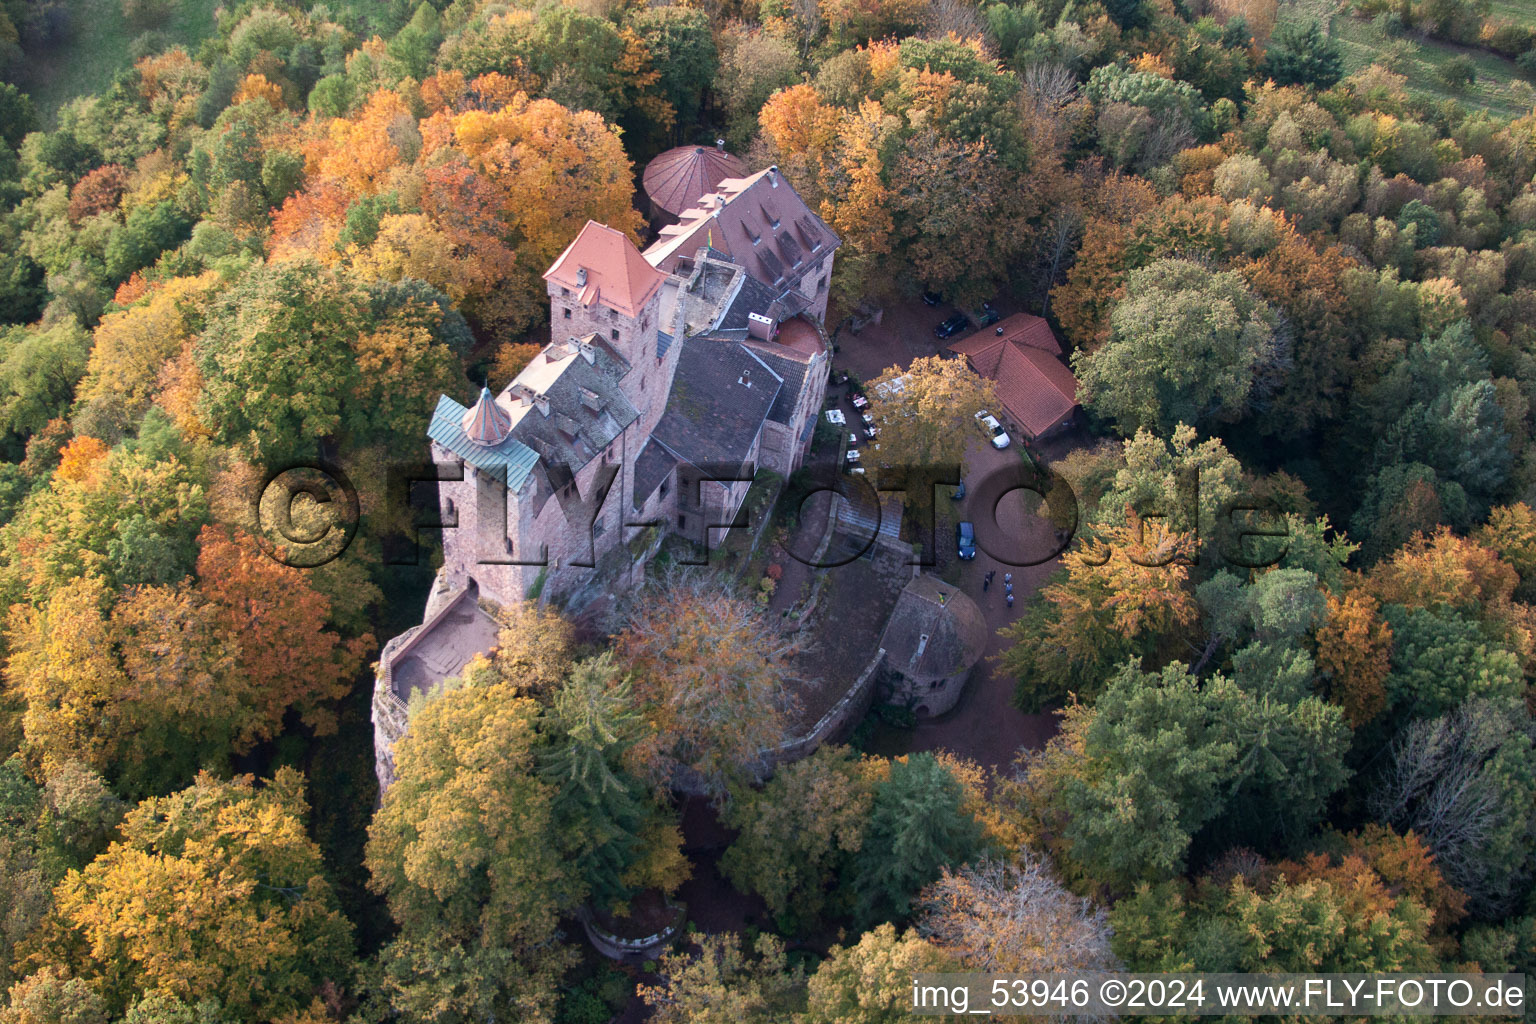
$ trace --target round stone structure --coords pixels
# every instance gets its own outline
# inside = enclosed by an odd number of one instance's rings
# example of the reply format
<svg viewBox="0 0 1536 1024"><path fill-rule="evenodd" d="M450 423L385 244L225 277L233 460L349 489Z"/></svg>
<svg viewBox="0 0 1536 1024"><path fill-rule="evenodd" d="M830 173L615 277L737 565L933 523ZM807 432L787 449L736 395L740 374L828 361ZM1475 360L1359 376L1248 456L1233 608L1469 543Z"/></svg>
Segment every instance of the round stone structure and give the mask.
<svg viewBox="0 0 1536 1024"><path fill-rule="evenodd" d="M959 699L969 674L986 650L989 632L983 613L972 598L934 576L924 574L913 579L900 593L881 640L894 701L910 705L920 717L939 715L951 709Z"/></svg>

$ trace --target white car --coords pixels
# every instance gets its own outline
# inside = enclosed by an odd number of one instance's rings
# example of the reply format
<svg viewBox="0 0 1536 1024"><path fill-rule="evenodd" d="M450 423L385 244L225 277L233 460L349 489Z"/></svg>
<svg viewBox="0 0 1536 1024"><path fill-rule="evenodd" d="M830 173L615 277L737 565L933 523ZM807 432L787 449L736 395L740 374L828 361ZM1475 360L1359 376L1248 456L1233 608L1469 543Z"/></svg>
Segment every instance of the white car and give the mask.
<svg viewBox="0 0 1536 1024"><path fill-rule="evenodd" d="M996 417L986 410L980 410L975 414L975 418L982 432L987 435L993 447L1000 450L1008 448L1011 443L1011 439Z"/></svg>

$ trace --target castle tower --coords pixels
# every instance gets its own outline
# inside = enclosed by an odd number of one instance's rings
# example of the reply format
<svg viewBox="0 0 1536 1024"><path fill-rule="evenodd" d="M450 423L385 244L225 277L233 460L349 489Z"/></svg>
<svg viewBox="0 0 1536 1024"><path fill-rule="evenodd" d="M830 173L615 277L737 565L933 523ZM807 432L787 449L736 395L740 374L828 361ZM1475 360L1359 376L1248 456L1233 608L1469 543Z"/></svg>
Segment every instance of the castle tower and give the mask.
<svg viewBox="0 0 1536 1024"><path fill-rule="evenodd" d="M664 404L667 386L657 373L657 336L662 287L668 276L650 265L625 233L590 220L544 275L551 304L551 342L558 342L595 336L618 353L634 369L625 382L626 396L635 408L642 410L653 404Z"/></svg>

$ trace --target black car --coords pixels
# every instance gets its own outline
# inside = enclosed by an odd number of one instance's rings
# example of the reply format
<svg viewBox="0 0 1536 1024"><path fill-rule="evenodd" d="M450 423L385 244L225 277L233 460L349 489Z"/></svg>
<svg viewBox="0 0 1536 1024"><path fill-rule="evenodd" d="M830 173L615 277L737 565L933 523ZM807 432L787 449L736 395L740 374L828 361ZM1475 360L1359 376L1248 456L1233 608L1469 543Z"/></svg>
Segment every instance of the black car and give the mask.
<svg viewBox="0 0 1536 1024"><path fill-rule="evenodd" d="M939 293L932 291L925 291L921 297L923 302L929 306L938 306L942 301L942 297Z"/></svg>
<svg viewBox="0 0 1536 1024"><path fill-rule="evenodd" d="M963 330L969 325L969 318L963 313L957 313L934 328L935 337L942 339L946 339L951 337Z"/></svg>
<svg viewBox="0 0 1536 1024"><path fill-rule="evenodd" d="M997 311L989 306L986 306L976 314L975 319L978 325L982 327L988 326L999 321L1000 315Z"/></svg>
<svg viewBox="0 0 1536 1024"><path fill-rule="evenodd" d="M962 521L956 524L956 540L958 557L962 560L974 560L977 553L975 542L974 525L968 521Z"/></svg>

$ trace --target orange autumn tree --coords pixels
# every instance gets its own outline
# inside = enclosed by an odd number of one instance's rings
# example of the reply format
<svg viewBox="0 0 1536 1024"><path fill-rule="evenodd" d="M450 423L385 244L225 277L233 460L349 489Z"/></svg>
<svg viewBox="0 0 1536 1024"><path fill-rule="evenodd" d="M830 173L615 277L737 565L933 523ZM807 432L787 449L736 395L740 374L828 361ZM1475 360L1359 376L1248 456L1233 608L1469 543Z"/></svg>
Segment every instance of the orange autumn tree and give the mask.
<svg viewBox="0 0 1536 1024"><path fill-rule="evenodd" d="M1418 534L1389 559L1374 566L1366 580L1366 588L1383 604L1396 604L1411 608L1433 608L1440 604L1466 613L1519 657L1528 668L1536 656L1536 611L1513 598L1520 576L1492 550L1443 526L1430 535Z"/></svg>
<svg viewBox="0 0 1536 1024"><path fill-rule="evenodd" d="M681 772L696 776L716 797L724 793L729 781L757 762L760 753L785 739L793 700L786 687L791 678L789 659L797 650L793 641L781 634L754 603L722 590L717 578L680 573L647 589L634 607L622 632L615 638L617 659L632 673L634 695L648 727L631 752L638 774L664 790Z"/></svg>
<svg viewBox="0 0 1536 1024"><path fill-rule="evenodd" d="M335 729L331 702L346 694L374 641L366 634L345 642L328 624L331 603L298 570L276 563L245 536L206 526L198 538L197 579L159 586L133 586L114 593L101 578L89 574L60 587L40 607L15 606L7 634L13 650L8 679L24 703L22 722L29 759L45 772L72 758L82 760L118 781L126 791L143 793L183 783L202 766L223 766L229 753L241 754L280 732L290 707L317 733Z"/></svg>
<svg viewBox="0 0 1536 1024"><path fill-rule="evenodd" d="M1393 630L1379 615L1379 604L1368 592L1354 588L1341 598L1329 597L1328 621L1317 630L1317 663L1328 682L1331 699L1342 707L1351 726L1358 728L1383 710L1386 703L1385 679L1390 669Z"/></svg>
<svg viewBox="0 0 1536 1024"><path fill-rule="evenodd" d="M590 218L637 237L642 219L632 205L633 170L616 130L593 111L574 112L548 99L530 99L520 92L499 109L436 113L422 123L422 160L430 166L462 155L468 167L487 181L499 202L498 217L507 227L506 241L517 255L518 264L509 285L522 303L513 318L525 324L537 319L547 302L540 276Z"/></svg>
<svg viewBox="0 0 1536 1024"><path fill-rule="evenodd" d="M337 720L329 703L345 695L375 642L370 633L345 641L328 627L330 600L307 584L302 572L271 559L246 535L209 526L198 536L197 593L216 609L213 621L219 635L238 639L236 671L248 681L253 709L272 735L289 706L297 709L306 725L322 735L334 731ZM245 738L254 738L260 730L247 730Z"/></svg>
<svg viewBox="0 0 1536 1024"><path fill-rule="evenodd" d="M1170 532L1154 521L1142 522L1127 508L1128 524L1107 526L1079 550L1064 555L1065 571L1041 590L1027 613L999 632L1012 644L997 657L1002 668L1020 679L1015 701L1031 712L1061 701L1071 692L1088 699L1106 683L1111 666L1131 657L1148 654L1193 626L1200 614L1187 579L1191 538Z"/></svg>
<svg viewBox="0 0 1536 1024"><path fill-rule="evenodd" d="M434 75L420 93L429 114L419 121L402 92L379 89L354 114L311 124L306 150L308 176L304 189L289 197L273 219L271 253L284 260L312 256L330 263L346 259L363 278L393 281L407 276L423 280L444 292L466 315L486 330L516 334L541 319L547 302L540 275L590 218L637 236L642 220L632 206L633 177L616 129L591 111L572 111L548 99L529 99L520 80L500 74L482 75L466 83L459 72Z"/></svg>

